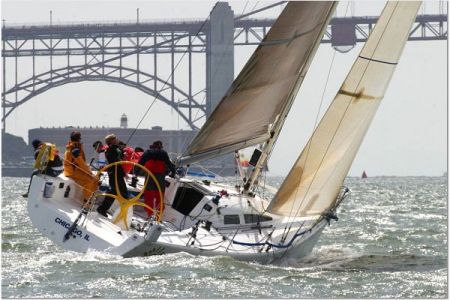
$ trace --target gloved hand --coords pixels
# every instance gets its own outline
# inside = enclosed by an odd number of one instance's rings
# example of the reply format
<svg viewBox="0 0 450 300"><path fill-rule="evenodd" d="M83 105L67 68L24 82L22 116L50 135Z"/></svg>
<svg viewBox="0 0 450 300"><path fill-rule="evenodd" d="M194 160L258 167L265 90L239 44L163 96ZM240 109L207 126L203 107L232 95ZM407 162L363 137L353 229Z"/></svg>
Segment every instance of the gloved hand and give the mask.
<svg viewBox="0 0 450 300"><path fill-rule="evenodd" d="M79 157L80 153L80 149L79 148L75 148L71 151L72 153L72 154L75 158Z"/></svg>

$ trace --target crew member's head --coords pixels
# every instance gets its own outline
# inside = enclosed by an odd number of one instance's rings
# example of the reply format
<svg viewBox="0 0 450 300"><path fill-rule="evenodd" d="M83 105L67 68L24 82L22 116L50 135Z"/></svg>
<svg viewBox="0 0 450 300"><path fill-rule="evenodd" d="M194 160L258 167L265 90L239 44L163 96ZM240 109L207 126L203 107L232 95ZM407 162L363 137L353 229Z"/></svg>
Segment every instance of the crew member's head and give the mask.
<svg viewBox="0 0 450 300"><path fill-rule="evenodd" d="M38 139L34 139L36 140L33 140L31 144L32 144L33 148L36 150L42 143L42 141Z"/></svg>
<svg viewBox="0 0 450 300"><path fill-rule="evenodd" d="M154 141L152 145L149 147L152 149L162 149L163 147L163 145L161 141L159 140L155 141Z"/></svg>
<svg viewBox="0 0 450 300"><path fill-rule="evenodd" d="M119 149L123 150L127 145L126 143L122 141L118 141L118 145Z"/></svg>
<svg viewBox="0 0 450 300"><path fill-rule="evenodd" d="M108 146L113 144L117 144L117 138L115 134L110 134L105 137L105 142Z"/></svg>
<svg viewBox="0 0 450 300"><path fill-rule="evenodd" d="M70 140L73 142L80 142L81 138L81 133L77 131L73 131L70 135Z"/></svg>

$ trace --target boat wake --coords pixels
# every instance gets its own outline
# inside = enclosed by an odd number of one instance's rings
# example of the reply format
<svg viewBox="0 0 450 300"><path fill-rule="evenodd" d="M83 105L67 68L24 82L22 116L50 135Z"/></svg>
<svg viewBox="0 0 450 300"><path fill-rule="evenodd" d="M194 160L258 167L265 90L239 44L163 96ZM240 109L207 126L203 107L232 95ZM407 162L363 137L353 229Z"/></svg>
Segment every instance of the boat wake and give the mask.
<svg viewBox="0 0 450 300"><path fill-rule="evenodd" d="M339 249L331 247L322 247L311 253L311 255L297 261L289 260L283 262L282 265L298 268L314 269L318 268L322 270L329 271L358 272L362 271L367 272L402 272L406 271L425 272L447 269L447 260L443 257L415 255L409 254L380 254L360 253L354 249L346 248Z"/></svg>

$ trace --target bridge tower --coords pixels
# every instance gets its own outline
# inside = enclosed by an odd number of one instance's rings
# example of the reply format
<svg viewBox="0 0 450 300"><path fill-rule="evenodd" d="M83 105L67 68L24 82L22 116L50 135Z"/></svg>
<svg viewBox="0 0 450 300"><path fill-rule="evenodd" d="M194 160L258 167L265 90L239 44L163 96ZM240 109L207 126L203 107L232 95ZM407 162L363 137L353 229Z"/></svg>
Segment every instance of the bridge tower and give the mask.
<svg viewBox="0 0 450 300"><path fill-rule="evenodd" d="M214 7L210 14L210 20L206 32L206 37L207 41L206 46L206 114L208 117L225 94L232 83L234 78L234 13L230 6L225 2L218 2Z"/></svg>

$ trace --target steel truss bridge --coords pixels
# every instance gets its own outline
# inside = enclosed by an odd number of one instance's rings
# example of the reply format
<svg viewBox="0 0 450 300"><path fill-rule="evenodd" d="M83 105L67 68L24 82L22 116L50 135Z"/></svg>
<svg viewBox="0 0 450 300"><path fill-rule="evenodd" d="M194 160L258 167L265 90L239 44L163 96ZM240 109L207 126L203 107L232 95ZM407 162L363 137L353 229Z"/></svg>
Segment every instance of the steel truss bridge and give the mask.
<svg viewBox="0 0 450 300"><path fill-rule="evenodd" d="M140 90L172 107L192 129L198 129L213 108L210 102L221 99L208 99L208 88L212 88L223 80L211 73L199 78L199 74L205 74L205 59L207 72L211 62L207 56L222 55L227 51L234 57L233 48L239 46L258 45L275 20L271 19L245 19L246 16L232 16L234 26L230 27L233 47L229 47L218 54L210 42L213 23L212 17L206 21L200 21L161 23L123 23L89 24L35 26L2 26L3 81L2 86L2 131L6 130L6 119L16 108L49 89L69 83L87 81L104 81L120 83ZM345 51L366 40L377 21L377 17L351 17L347 18L333 18L326 31L322 43L327 43L339 50ZM409 41L446 40L448 32L447 15L419 15L413 25ZM233 79L232 68L231 76L225 84L227 89Z"/></svg>

